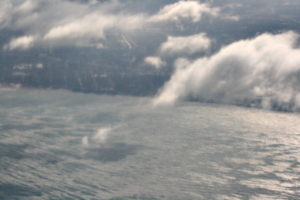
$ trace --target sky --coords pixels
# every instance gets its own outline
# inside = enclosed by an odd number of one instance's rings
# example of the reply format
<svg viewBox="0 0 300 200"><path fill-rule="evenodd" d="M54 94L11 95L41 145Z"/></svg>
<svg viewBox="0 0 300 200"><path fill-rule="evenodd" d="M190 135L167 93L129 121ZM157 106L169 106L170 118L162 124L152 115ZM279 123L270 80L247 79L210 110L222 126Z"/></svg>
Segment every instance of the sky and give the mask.
<svg viewBox="0 0 300 200"><path fill-rule="evenodd" d="M92 0L2 0L0 4L0 33L2 37L0 43L2 52L17 52L21 54L32 49L57 49L66 47L103 49L114 48L126 47L124 51L131 51L135 49L146 49L143 58L139 64L151 67L157 71L169 68L172 73L170 78L157 94L153 105L172 105L178 101L188 99L219 103L238 104L269 109L276 108L284 110L300 110L300 51L299 46L300 4L299 0L265 0L261 1L243 0L176 1L172 0L163 1L153 0L105 0L100 1ZM116 37L110 37L117 34L118 41L114 41Z"/></svg>

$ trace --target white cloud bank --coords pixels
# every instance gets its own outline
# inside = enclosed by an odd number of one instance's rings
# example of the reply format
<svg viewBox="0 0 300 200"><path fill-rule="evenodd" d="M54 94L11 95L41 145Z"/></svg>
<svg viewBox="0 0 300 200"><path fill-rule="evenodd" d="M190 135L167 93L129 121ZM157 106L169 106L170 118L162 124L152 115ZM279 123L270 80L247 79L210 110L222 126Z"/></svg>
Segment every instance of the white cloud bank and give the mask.
<svg viewBox="0 0 300 200"><path fill-rule="evenodd" d="M161 45L159 49L159 50L162 55L167 55L182 54L186 55L187 54L189 55L209 49L212 41L203 33L199 34L193 35L185 37L175 37L169 36L166 42Z"/></svg>
<svg viewBox="0 0 300 200"><path fill-rule="evenodd" d="M134 31L149 25L154 26L158 23L182 20L192 23L200 21L203 15L214 16L219 16L219 8L214 8L207 4L196 1L180 1L176 3L164 6L158 13L149 16L147 13L131 13L126 7L126 3L121 3L117 1L100 2L94 1L90 1L86 3L81 3L74 1L66 1L60 0L56 1L36 0L5 0L0 3L0 29L6 29L24 32L24 35L13 39L6 45L5 49L11 50L18 49L26 49L35 46L48 46L52 47L61 46L92 46L95 44L101 44L101 40L105 39L105 32L112 29L120 31ZM30 40L25 41L26 36ZM19 43L16 45L13 43Z"/></svg>
<svg viewBox="0 0 300 200"><path fill-rule="evenodd" d="M236 42L223 48L217 53L210 57L206 57L193 61L179 59L176 64L176 71L162 89L154 101L154 105L172 104L178 100L190 98L205 101L210 101L218 103L235 104L239 104L249 106L262 107L268 109L278 109L291 111L300 110L300 49L296 46L299 35L293 32L286 32L277 35L267 34L263 34L253 39L244 40Z"/></svg>

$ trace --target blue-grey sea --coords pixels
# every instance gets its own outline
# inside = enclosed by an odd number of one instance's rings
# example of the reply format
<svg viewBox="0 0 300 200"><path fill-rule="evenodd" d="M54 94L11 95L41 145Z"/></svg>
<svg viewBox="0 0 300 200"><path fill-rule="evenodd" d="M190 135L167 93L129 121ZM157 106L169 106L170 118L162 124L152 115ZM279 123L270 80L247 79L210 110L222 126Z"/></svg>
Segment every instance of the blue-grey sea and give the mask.
<svg viewBox="0 0 300 200"><path fill-rule="evenodd" d="M259 200L264 199L300 199L300 114L278 112L225 105L207 104L192 102L182 102L170 107L152 107L150 98L122 96L113 96L73 93L65 91L1 88L0 93L0 200L79 199L129 199L155 199L196 200L226 199L230 200L243 199Z"/></svg>

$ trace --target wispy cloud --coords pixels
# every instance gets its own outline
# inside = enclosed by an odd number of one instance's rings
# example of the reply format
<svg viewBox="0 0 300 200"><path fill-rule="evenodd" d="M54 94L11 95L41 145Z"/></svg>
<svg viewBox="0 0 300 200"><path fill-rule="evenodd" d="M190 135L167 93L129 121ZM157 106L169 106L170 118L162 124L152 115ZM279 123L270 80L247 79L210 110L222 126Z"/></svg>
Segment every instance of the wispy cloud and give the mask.
<svg viewBox="0 0 300 200"><path fill-rule="evenodd" d="M96 134L92 137L90 137L86 136L82 138L82 145L87 148L92 146L93 148L95 145L97 146L105 144L105 143L108 138L109 134L111 134L111 133L114 128L110 127L104 127L99 129L98 129Z"/></svg>

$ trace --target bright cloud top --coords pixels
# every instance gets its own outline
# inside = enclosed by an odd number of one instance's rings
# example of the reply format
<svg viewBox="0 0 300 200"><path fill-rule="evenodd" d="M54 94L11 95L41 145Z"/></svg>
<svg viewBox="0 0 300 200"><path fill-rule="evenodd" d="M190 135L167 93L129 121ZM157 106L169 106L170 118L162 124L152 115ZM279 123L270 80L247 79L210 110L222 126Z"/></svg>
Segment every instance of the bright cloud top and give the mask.
<svg viewBox="0 0 300 200"><path fill-rule="evenodd" d="M211 7L207 4L202 4L197 1L179 1L179 2L163 7L157 14L151 17L150 21L155 22L177 21L184 19L191 20L194 22L197 22L201 20L202 15L216 16L219 15L220 8L213 8Z"/></svg>
<svg viewBox="0 0 300 200"><path fill-rule="evenodd" d="M218 103L237 104L249 106L262 107L267 109L296 110L300 110L300 49L296 47L298 36L295 32L286 32L278 35L267 34L263 34L253 39L239 41L225 47L211 57L206 57L190 62L183 59L179 59L176 64L176 71L165 85L155 100L153 105L170 104L176 102L176 100L189 98L204 101L210 101Z"/></svg>
<svg viewBox="0 0 300 200"><path fill-rule="evenodd" d="M211 41L204 33L200 33L200 34L193 35L185 37L175 37L169 36L166 42L161 45L159 50L161 54L165 55L182 54L193 54L201 51L206 50L210 47Z"/></svg>

